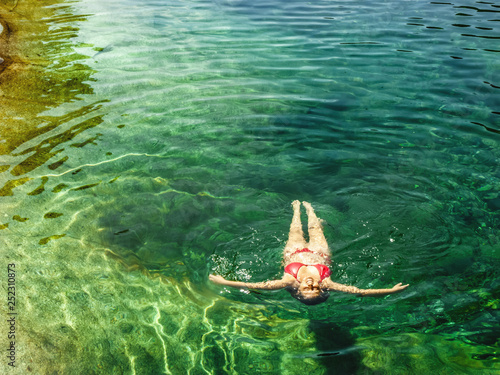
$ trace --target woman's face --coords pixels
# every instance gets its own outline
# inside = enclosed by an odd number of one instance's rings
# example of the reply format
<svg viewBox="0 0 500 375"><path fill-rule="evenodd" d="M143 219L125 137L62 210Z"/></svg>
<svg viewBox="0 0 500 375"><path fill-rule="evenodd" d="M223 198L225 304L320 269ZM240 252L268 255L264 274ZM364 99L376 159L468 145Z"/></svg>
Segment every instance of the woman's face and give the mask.
<svg viewBox="0 0 500 375"><path fill-rule="evenodd" d="M299 288L299 293L306 298L313 298L318 297L321 293L321 292L318 280L317 280L310 276L304 278L300 284L298 290Z"/></svg>

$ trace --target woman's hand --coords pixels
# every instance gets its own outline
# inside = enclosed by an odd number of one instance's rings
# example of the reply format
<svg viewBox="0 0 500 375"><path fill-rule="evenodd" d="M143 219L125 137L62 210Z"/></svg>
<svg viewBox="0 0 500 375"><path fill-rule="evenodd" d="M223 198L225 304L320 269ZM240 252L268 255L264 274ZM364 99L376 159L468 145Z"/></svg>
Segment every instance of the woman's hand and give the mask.
<svg viewBox="0 0 500 375"><path fill-rule="evenodd" d="M221 276L220 275L216 275L210 274L209 276L209 280L215 283L220 284L225 284L226 280Z"/></svg>
<svg viewBox="0 0 500 375"><path fill-rule="evenodd" d="M401 291L405 289L409 286L409 284L403 285L401 284L403 283L398 283L390 289L391 291L391 293L396 293Z"/></svg>

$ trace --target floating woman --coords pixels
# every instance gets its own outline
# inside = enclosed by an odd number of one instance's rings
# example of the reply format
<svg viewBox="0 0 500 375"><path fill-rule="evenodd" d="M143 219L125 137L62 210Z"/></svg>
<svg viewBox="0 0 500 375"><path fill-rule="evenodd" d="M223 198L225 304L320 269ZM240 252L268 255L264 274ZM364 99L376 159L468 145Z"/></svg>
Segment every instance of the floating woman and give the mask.
<svg viewBox="0 0 500 375"><path fill-rule="evenodd" d="M250 283L226 280L222 276L210 275L208 279L218 284L239 288L245 288L271 290L286 288L294 298L308 305L312 305L324 302L329 296L329 291L336 291L353 294L360 296L382 296L399 292L409 287L400 283L389 289L362 289L333 282L330 278L331 271L329 267L331 254L324 236L320 220L316 215L310 203L303 202L308 218L309 243L305 242L300 216L300 202L296 200L292 204L294 211L288 240L283 253L284 275L281 280L272 280L264 282Z"/></svg>

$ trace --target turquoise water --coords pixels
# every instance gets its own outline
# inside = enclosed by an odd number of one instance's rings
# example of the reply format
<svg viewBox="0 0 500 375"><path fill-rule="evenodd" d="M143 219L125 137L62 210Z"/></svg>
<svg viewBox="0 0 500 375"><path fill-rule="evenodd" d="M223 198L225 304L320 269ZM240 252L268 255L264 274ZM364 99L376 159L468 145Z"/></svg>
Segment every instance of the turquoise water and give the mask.
<svg viewBox="0 0 500 375"><path fill-rule="evenodd" d="M39 373L234 374L465 374L492 374L499 371L499 255L500 59L500 2L358 1L172 1L56 1L47 10L51 15L39 21L48 27L43 46L47 59L35 92L17 116L19 137L9 128L3 128L2 209L2 245L8 260L19 264L19 309L21 316L18 361ZM379 299L362 299L346 295L332 295L325 305L303 306L286 292L245 292L208 284L209 272L239 281L260 281L281 277L281 251L287 238L293 199L309 200L325 223L325 233L333 253L332 280L362 288L386 288L402 281L411 285L404 293Z"/></svg>

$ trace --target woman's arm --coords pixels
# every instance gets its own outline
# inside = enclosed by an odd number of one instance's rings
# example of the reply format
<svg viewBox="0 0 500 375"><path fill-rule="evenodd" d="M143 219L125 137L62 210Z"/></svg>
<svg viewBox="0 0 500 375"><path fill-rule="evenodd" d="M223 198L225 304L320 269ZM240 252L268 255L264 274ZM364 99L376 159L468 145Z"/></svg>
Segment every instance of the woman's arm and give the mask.
<svg viewBox="0 0 500 375"><path fill-rule="evenodd" d="M410 284L403 285L399 283L389 289L360 289L356 287L352 286L345 285L333 282L328 278L321 283L326 287L327 290L331 290L338 291L346 293L355 294L359 296L382 296L399 292L407 288Z"/></svg>
<svg viewBox="0 0 500 375"><path fill-rule="evenodd" d="M251 283L235 281L226 280L221 276L209 274L209 278L212 282L223 285L228 286L239 288L261 289L266 290L272 290L281 289L286 287L290 285L289 281L285 279L277 280L272 280L264 282Z"/></svg>

